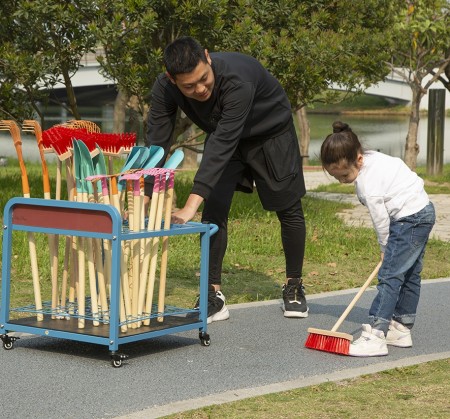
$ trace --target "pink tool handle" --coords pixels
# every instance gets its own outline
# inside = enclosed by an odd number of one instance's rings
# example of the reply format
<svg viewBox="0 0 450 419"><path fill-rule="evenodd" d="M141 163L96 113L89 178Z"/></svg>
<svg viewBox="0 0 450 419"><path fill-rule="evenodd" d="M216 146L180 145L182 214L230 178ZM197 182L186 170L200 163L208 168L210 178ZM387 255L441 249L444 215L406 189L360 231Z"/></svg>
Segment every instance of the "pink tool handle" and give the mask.
<svg viewBox="0 0 450 419"><path fill-rule="evenodd" d="M173 170L171 170L169 174L168 187L168 189L173 189L174 187L174 182L175 174Z"/></svg>
<svg viewBox="0 0 450 419"><path fill-rule="evenodd" d="M158 190L163 191L164 191L166 186L166 176L162 174L161 176L160 174L160 189Z"/></svg>
<svg viewBox="0 0 450 419"><path fill-rule="evenodd" d="M107 196L109 195L108 184L106 177L102 177L101 179L102 191L103 196Z"/></svg>
<svg viewBox="0 0 450 419"><path fill-rule="evenodd" d="M154 181L153 192L158 193L160 190L160 176L154 176Z"/></svg>

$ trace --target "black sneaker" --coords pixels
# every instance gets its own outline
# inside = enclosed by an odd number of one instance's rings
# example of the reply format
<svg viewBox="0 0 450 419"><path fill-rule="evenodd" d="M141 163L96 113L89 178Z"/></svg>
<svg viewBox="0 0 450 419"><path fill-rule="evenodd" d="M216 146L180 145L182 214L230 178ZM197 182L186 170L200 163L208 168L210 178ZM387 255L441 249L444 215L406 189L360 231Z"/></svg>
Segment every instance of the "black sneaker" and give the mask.
<svg viewBox="0 0 450 419"><path fill-rule="evenodd" d="M283 305L284 317L293 318L304 318L308 317L308 309L304 292L304 288L301 279L293 278L289 279L287 284L283 285L282 289L283 297Z"/></svg>
<svg viewBox="0 0 450 419"><path fill-rule="evenodd" d="M207 325L215 321L227 320L229 317L229 311L225 304L225 297L221 291L215 291L214 286L209 286L208 297L208 302ZM199 304L200 300L198 298L194 307L195 311L199 309ZM193 317L192 313L187 316L189 317ZM194 316L196 316L195 312Z"/></svg>

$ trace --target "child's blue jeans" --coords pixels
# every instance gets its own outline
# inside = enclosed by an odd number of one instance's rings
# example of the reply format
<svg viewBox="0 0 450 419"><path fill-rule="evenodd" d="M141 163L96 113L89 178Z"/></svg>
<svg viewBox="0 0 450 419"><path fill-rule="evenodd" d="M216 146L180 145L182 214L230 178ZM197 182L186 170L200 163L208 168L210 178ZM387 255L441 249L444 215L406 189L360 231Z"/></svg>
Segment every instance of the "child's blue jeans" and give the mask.
<svg viewBox="0 0 450 419"><path fill-rule="evenodd" d="M435 212L434 205L430 202L427 206L415 214L396 220L391 220L388 242L385 251L383 262L378 274L378 292L369 311L369 317L373 327L387 334L391 318L410 328L413 326L420 295L421 279L421 274L425 249L429 236L435 222Z"/></svg>

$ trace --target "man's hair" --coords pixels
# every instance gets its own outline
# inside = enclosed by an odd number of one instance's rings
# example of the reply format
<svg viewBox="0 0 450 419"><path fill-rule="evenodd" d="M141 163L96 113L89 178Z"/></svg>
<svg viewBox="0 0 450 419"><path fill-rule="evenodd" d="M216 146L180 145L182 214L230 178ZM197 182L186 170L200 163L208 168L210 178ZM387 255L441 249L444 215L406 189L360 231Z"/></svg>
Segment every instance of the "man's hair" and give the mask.
<svg viewBox="0 0 450 419"><path fill-rule="evenodd" d="M164 51L163 59L167 72L174 78L179 74L188 73L192 71L196 68L200 61L206 63L207 61L204 48L193 38L188 36L184 36L177 39L167 46Z"/></svg>

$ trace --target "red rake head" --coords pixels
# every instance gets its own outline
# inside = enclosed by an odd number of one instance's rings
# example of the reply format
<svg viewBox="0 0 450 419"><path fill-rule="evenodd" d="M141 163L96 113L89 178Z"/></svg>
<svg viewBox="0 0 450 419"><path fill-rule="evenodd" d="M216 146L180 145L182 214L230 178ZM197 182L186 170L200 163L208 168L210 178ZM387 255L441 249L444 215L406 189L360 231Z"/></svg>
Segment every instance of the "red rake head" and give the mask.
<svg viewBox="0 0 450 419"><path fill-rule="evenodd" d="M72 156L73 142L73 136L74 130L73 130L59 126L55 126L47 130L43 131L42 136L42 142L44 147L51 147L57 155L61 161L65 160Z"/></svg>
<svg viewBox="0 0 450 419"><path fill-rule="evenodd" d="M99 153L98 146L106 156L118 156L125 153L129 153L136 142L136 133L100 133L99 129L95 129L84 121L70 121L64 124L56 125L43 132L43 145L46 147L53 147L57 153L66 151L73 148L73 139L81 140L87 147L92 157Z"/></svg>
<svg viewBox="0 0 450 419"><path fill-rule="evenodd" d="M97 145L101 148L105 156L118 156L122 154L128 153L131 151L132 147L136 145L136 133L97 133L95 136L95 141Z"/></svg>

